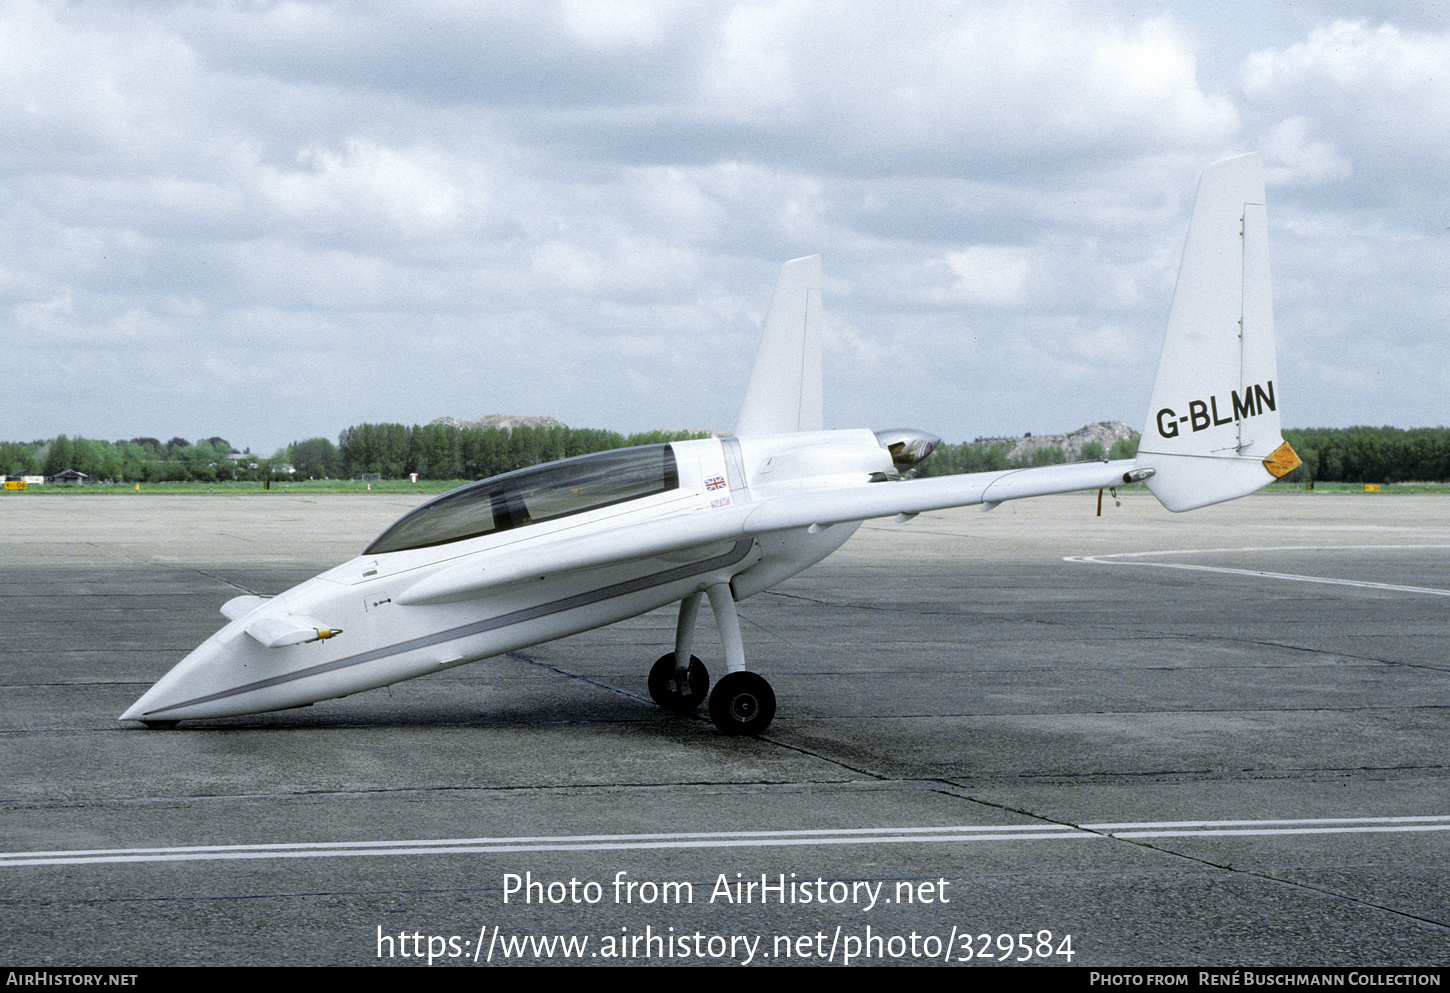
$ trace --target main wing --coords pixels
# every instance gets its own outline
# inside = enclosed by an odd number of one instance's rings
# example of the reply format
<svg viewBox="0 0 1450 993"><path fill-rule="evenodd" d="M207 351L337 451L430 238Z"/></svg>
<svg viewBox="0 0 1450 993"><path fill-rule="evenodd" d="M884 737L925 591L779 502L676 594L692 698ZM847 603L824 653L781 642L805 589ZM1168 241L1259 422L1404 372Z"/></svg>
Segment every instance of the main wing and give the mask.
<svg viewBox="0 0 1450 993"><path fill-rule="evenodd" d="M488 588L544 578L550 575L694 550L703 558L715 545L770 533L977 504L991 507L1005 500L1121 485L1132 480L1135 462L1122 460L873 483L798 491L749 502L624 525L579 538L564 532L546 541L533 540L516 549L502 549L477 560L471 559L427 577L393 599L402 605L437 603L472 598Z"/></svg>

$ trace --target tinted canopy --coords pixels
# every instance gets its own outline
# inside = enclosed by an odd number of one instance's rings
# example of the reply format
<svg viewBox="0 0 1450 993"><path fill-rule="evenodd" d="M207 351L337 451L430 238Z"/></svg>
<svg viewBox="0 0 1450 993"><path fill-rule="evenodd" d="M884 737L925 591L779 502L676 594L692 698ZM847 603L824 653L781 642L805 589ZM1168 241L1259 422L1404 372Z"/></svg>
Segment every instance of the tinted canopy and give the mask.
<svg viewBox="0 0 1450 993"><path fill-rule="evenodd" d="M419 506L398 520L364 551L365 555L438 545L575 514L675 489L680 485L673 449L665 444L603 452L519 470L460 487Z"/></svg>

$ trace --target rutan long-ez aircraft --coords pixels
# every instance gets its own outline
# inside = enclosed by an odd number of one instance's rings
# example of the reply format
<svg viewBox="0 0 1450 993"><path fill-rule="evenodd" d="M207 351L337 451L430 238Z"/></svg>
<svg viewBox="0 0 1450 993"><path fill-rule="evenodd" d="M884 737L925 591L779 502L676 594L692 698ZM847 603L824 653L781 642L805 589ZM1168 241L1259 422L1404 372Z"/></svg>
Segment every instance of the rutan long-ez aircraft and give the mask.
<svg viewBox="0 0 1450 993"><path fill-rule="evenodd" d="M864 520L976 504L988 511L1007 500L1143 482L1170 511L1184 511L1246 495L1292 470L1299 460L1280 436L1262 163L1254 153L1215 163L1202 177L1137 457L935 478L902 478L940 442L922 431L823 430L820 257L794 259L781 269L734 436L616 450L559 461L475 482L430 500L402 517L355 558L275 597L238 596L220 607L229 623L187 656L120 717L152 727L303 706L507 653L679 603L674 649L655 662L647 680L652 697L664 709L690 713L707 700L712 721L727 735L756 735L772 723L777 703L768 681L747 666L736 604L806 569L838 549ZM726 672L712 688L705 665L692 652L697 618L707 599L720 633Z"/></svg>

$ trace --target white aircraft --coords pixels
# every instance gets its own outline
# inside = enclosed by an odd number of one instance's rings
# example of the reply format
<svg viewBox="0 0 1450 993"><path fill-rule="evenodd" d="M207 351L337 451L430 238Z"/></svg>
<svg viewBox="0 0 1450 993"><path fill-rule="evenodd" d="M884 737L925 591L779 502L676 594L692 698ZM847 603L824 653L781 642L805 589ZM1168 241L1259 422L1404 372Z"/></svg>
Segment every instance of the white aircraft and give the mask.
<svg viewBox="0 0 1450 993"><path fill-rule="evenodd" d="M1216 163L1202 177L1149 409L1136 459L918 479L901 478L940 442L922 431L822 430L820 256L786 262L773 296L735 435L592 454L497 476L446 493L408 512L354 559L273 598L240 595L220 608L230 622L190 654L120 717L152 727L302 706L371 689L598 627L679 602L674 650L655 662L647 680L652 698L664 709L690 713L708 698L713 723L726 734L758 735L772 722L776 704L769 682L747 668L736 604L808 568L842 545L863 520L975 504L988 511L1005 500L1143 482L1170 511L1183 511L1246 495L1292 470L1299 460L1280 436L1261 159L1255 153ZM700 605L707 597L722 639L727 671L710 693L707 669L691 652Z"/></svg>

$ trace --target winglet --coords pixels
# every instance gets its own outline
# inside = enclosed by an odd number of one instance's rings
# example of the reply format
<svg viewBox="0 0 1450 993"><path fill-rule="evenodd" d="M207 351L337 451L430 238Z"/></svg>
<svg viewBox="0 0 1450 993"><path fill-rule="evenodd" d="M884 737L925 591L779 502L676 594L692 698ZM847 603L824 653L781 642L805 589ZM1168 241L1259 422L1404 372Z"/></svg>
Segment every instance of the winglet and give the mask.
<svg viewBox="0 0 1450 993"><path fill-rule="evenodd" d="M220 612L230 620L238 620L246 616L266 602L266 598L255 595L243 595L232 598L222 605Z"/></svg>
<svg viewBox="0 0 1450 993"><path fill-rule="evenodd" d="M737 436L746 436L823 430L821 270L820 255L791 260L783 265L769 308L755 362L735 431Z"/></svg>
<svg viewBox="0 0 1450 993"><path fill-rule="evenodd" d="M1281 436L1268 254L1262 157L1254 153L1216 162L1204 171L1189 229L1152 396L1139 447L1137 465L1156 470L1146 484L1169 511L1184 511L1246 495L1276 479L1266 462L1284 443Z"/></svg>

